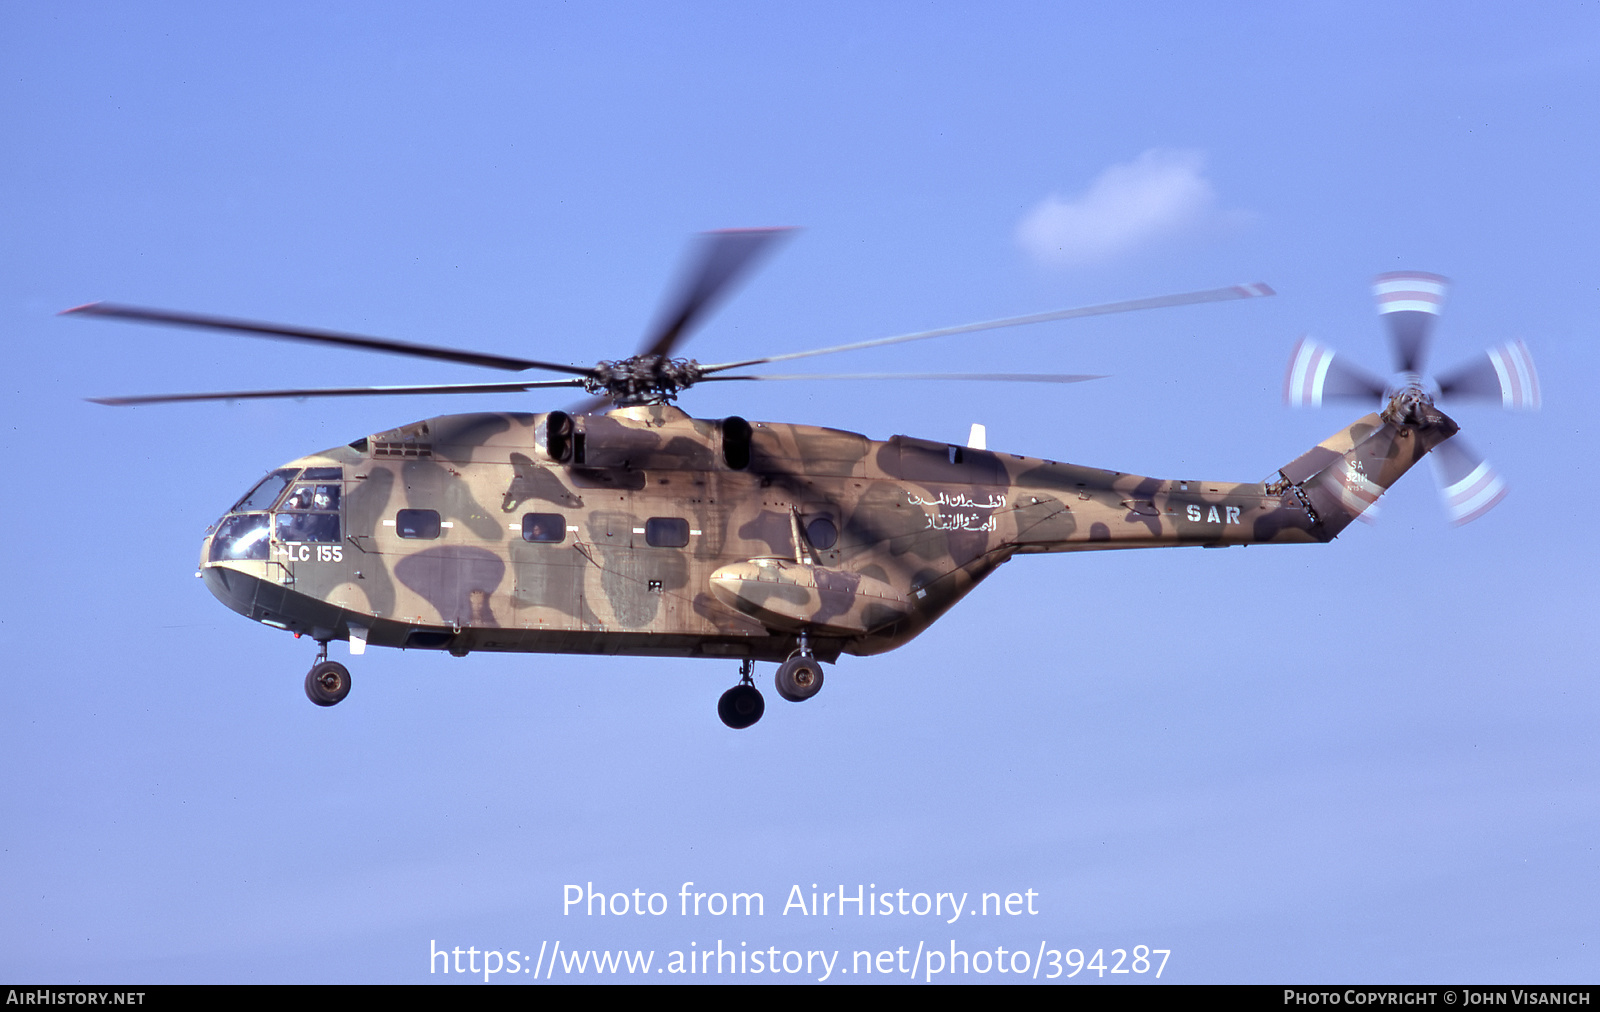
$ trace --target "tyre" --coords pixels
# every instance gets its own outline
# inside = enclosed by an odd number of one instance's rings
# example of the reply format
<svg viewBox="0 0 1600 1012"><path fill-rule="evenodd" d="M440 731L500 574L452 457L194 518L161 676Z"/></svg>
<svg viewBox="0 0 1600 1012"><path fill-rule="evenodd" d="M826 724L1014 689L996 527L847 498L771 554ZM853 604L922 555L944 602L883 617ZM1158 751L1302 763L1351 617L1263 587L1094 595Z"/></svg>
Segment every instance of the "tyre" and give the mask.
<svg viewBox="0 0 1600 1012"><path fill-rule="evenodd" d="M823 666L812 657L797 656L789 659L780 665L775 676L775 688L781 697L790 702L802 702L816 695L823 685Z"/></svg>
<svg viewBox="0 0 1600 1012"><path fill-rule="evenodd" d="M325 707L332 706L343 700L349 693L351 686L350 672L341 663L325 661L314 666L306 676L305 687L308 698L317 705Z"/></svg>
<svg viewBox="0 0 1600 1012"><path fill-rule="evenodd" d="M726 691L718 701L718 715L725 725L734 729L744 729L759 721L764 712L764 700L759 690L750 685L740 684Z"/></svg>

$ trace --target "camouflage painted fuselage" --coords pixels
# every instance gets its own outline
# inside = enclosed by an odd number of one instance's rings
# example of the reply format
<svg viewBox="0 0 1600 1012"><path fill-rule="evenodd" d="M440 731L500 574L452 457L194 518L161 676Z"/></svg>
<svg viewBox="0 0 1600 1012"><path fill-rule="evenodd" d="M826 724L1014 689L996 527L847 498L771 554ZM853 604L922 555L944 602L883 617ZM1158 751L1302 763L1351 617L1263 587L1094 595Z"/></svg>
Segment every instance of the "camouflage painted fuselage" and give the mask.
<svg viewBox="0 0 1600 1012"><path fill-rule="evenodd" d="M206 539L200 560L205 583L226 605L253 619L318 638L417 648L784 659L804 632L819 659L879 653L907 643L1013 554L1121 548L1328 542L1427 451L1454 433L1456 425L1434 408L1396 399L1382 415L1368 415L1285 467L1269 485L1157 479L902 437L877 442L849 432L800 425L697 420L670 406L632 407L601 415L483 413L434 418L291 462L242 500Z"/></svg>

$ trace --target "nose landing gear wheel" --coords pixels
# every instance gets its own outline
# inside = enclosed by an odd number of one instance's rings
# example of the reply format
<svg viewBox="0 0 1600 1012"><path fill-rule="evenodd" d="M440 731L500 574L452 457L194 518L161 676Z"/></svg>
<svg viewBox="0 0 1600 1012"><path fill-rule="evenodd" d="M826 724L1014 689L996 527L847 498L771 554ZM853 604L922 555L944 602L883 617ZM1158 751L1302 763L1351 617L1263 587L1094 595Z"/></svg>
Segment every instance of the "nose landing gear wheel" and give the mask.
<svg viewBox="0 0 1600 1012"><path fill-rule="evenodd" d="M789 702L803 702L819 692L823 684L823 666L811 656L794 656L782 663L775 674L775 688L780 696Z"/></svg>
<svg viewBox="0 0 1600 1012"><path fill-rule="evenodd" d="M327 707L337 704L347 696L351 687L351 680L349 672L343 665L336 662L322 661L314 666L307 674L305 682L305 690L308 697L316 705Z"/></svg>

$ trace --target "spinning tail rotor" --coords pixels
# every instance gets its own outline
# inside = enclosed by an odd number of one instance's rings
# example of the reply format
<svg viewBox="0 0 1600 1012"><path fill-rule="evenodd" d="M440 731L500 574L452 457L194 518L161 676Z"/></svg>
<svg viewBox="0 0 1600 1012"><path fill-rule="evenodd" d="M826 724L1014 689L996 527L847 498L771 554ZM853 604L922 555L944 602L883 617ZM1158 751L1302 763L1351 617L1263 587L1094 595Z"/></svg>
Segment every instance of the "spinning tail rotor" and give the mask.
<svg viewBox="0 0 1600 1012"><path fill-rule="evenodd" d="M1432 335L1444 303L1449 281L1438 275L1421 272L1395 272L1378 275L1373 286L1378 312L1388 332L1396 378L1389 383L1311 338L1303 336L1293 351L1284 384L1284 402L1296 407L1318 407L1330 399L1381 403L1397 392L1411 389L1424 396L1431 385L1444 400L1496 403L1507 409L1537 410L1540 403L1539 383L1531 355L1520 339L1503 344L1429 382L1424 376ZM1456 526L1477 519L1503 499L1508 488L1492 467L1457 436L1440 445L1432 456L1447 516Z"/></svg>

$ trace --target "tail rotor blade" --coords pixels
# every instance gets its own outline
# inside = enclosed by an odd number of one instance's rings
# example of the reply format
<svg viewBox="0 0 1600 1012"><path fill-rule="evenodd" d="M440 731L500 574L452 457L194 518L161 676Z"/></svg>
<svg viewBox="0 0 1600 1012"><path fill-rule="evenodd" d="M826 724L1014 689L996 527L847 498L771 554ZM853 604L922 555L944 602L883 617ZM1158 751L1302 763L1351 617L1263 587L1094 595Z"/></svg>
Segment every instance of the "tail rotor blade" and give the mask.
<svg viewBox="0 0 1600 1012"><path fill-rule="evenodd" d="M1429 337L1442 308L1449 280L1439 275L1422 272L1409 271L1380 274L1375 280L1373 288L1378 310L1388 327L1397 370L1404 373L1421 373L1426 356Z"/></svg>
<svg viewBox="0 0 1600 1012"><path fill-rule="evenodd" d="M1508 490L1504 481L1488 463L1456 436L1437 446L1431 454L1444 503L1450 522L1458 526L1472 521L1484 515L1504 498Z"/></svg>
<svg viewBox="0 0 1600 1012"><path fill-rule="evenodd" d="M1332 350L1307 336L1300 339L1293 352L1285 379L1284 390L1284 403L1297 407L1319 406L1327 398L1353 398L1381 402L1386 386L1382 380L1343 360Z"/></svg>
<svg viewBox="0 0 1600 1012"><path fill-rule="evenodd" d="M1467 364L1439 377L1440 394L1445 397L1486 399L1500 402L1503 408L1537 410L1540 406L1540 389L1536 370L1531 355L1523 341L1517 340L1499 346Z"/></svg>

